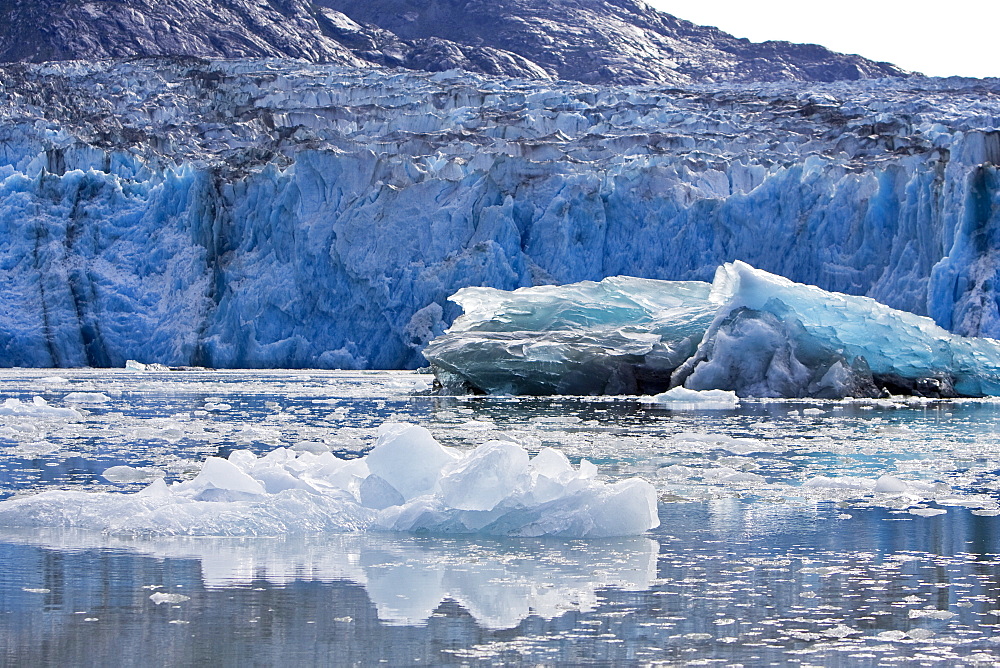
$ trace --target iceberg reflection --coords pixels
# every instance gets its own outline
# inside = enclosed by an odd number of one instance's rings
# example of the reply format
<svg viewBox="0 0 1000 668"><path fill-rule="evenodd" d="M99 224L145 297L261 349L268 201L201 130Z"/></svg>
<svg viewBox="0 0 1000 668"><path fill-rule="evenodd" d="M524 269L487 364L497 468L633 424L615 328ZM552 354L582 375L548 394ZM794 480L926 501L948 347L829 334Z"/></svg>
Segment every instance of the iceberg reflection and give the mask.
<svg viewBox="0 0 1000 668"><path fill-rule="evenodd" d="M301 536L282 538L234 538L172 537L149 539L129 539L76 530L4 531L0 535L0 542L30 545L65 552L96 550L129 553L161 559L198 560L203 586L212 589L248 586L263 581L281 587L297 581L351 582L364 587L381 621L391 624L423 625L444 601L455 601L471 614L483 628L492 629L513 628L532 614L549 620L570 611L586 612L597 608L599 590L610 587L628 591L647 591L655 581L659 543L646 537L588 540L451 538L373 533Z"/></svg>

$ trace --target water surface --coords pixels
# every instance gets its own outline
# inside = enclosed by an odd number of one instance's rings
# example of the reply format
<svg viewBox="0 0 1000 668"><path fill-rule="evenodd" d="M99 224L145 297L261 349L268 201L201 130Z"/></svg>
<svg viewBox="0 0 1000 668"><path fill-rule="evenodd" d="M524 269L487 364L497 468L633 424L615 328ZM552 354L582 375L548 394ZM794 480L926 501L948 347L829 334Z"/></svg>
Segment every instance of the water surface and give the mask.
<svg viewBox="0 0 1000 668"><path fill-rule="evenodd" d="M372 446L375 429L387 419L421 423L445 444L468 448L500 435L518 440L533 452L546 445L562 449L574 463L587 457L611 479L640 475L655 483L660 494L661 527L643 537L599 541L418 536L381 533L244 538L133 538L68 531L0 531L0 649L5 665L194 663L372 665L510 664L873 665L989 665L1000 660L1000 533L997 518L1000 404L992 402L747 402L732 411L668 411L628 398L435 397L428 394L429 375L401 372L141 372L84 370L5 370L0 399L42 397L53 407L76 406L83 416L72 420L0 415L0 498L52 489L139 490L147 481L110 483L101 473L117 464L164 473L168 482L193 476L204 459L245 447L259 454L281 446L357 457Z"/></svg>

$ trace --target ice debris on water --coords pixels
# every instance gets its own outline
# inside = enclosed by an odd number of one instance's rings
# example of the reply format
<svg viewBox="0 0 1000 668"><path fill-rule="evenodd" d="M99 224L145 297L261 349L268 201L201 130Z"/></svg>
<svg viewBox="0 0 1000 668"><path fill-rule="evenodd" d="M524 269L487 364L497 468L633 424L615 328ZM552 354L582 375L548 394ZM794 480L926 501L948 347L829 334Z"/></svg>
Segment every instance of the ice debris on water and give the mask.
<svg viewBox="0 0 1000 668"><path fill-rule="evenodd" d="M1000 395L1000 342L992 339L957 336L941 328L929 318L890 308L870 298L837 293L793 282L738 261L719 266L713 283L662 281L618 277L557 287L522 288L509 292L488 288L463 288L452 297L465 311L445 334L429 343L424 353L445 388L516 394L650 394L673 388L730 391L741 397L815 397L819 398L874 397L887 393L936 397ZM673 398L670 393L657 395L656 402Z"/></svg>
<svg viewBox="0 0 1000 668"><path fill-rule="evenodd" d="M209 457L193 479L169 485L160 477L138 493L55 491L0 502L0 527L68 527L131 535L271 535L299 532L379 529L393 531L531 536L601 537L637 535L658 526L656 489L647 481L635 478L609 483L597 479L597 466L583 459L577 468L560 451L545 447L532 458L522 446L509 441L489 441L468 452L442 445L422 426L391 422L382 426L374 448L365 458L338 460L333 454L278 448L260 457L247 450L235 450L227 458ZM113 466L104 476L132 479L141 470Z"/></svg>
<svg viewBox="0 0 1000 668"><path fill-rule="evenodd" d="M717 409L721 410L728 409L736 409L739 405L739 400L735 392L724 390L691 390L681 387L676 387L668 391L653 396L651 403L676 410L692 409L707 410Z"/></svg>
<svg viewBox="0 0 1000 668"><path fill-rule="evenodd" d="M0 416L29 417L43 419L70 420L78 420L83 418L83 414L75 408L61 408L52 406L43 398L39 396L34 396L31 402L24 402L15 398L7 398L0 407Z"/></svg>
<svg viewBox="0 0 1000 668"><path fill-rule="evenodd" d="M169 367L159 363L151 363L147 364L130 359L126 361L124 368L133 371L168 371Z"/></svg>
<svg viewBox="0 0 1000 668"><path fill-rule="evenodd" d="M92 392L71 392L63 397L63 401L69 403L91 403L89 404L104 403L110 401L110 397L104 393Z"/></svg>
<svg viewBox="0 0 1000 668"><path fill-rule="evenodd" d="M182 594L172 594L160 592L156 592L149 596L149 598L154 604L159 605L163 603L168 603L175 604L184 602L190 600L190 597Z"/></svg>
<svg viewBox="0 0 1000 668"><path fill-rule="evenodd" d="M149 482L156 479L165 477L165 472L161 469L153 467L134 467L126 465L117 465L109 468L103 471L102 476L108 481L116 483L128 483Z"/></svg>

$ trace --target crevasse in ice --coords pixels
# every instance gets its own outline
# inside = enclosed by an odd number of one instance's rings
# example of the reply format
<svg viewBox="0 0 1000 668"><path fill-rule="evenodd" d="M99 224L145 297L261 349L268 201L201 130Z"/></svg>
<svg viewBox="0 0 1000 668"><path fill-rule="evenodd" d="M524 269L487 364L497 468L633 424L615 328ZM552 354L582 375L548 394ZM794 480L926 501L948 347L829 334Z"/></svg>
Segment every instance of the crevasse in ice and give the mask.
<svg viewBox="0 0 1000 668"><path fill-rule="evenodd" d="M374 449L366 457L344 461L327 452L319 455L278 448L259 458L248 450L236 450L227 458L209 457L194 479L167 485L161 477L137 493L51 491L0 502L0 527L60 527L98 531L118 535L280 535L288 533L371 530L523 536L605 537L638 535L658 525L656 492L650 483L636 478L607 483L597 479L597 468L585 459L575 468L561 452L547 447L532 457L520 445L507 441L492 441L466 452L440 445L424 427L391 422L382 426Z"/></svg>
<svg viewBox="0 0 1000 668"><path fill-rule="evenodd" d="M872 396L886 391L933 396L979 396L1000 394L1000 341L952 335L928 318L887 307L870 298L829 292L756 269L742 261L719 266L713 284L616 278L561 287L523 288L509 293L479 288L462 289L453 298L467 310L443 336L431 342L425 352L443 383L498 393L562 393L657 392L679 386L689 391L729 391L745 397L821 397ZM661 394L663 405L698 399ZM699 399L702 403L716 396L707 394Z"/></svg>

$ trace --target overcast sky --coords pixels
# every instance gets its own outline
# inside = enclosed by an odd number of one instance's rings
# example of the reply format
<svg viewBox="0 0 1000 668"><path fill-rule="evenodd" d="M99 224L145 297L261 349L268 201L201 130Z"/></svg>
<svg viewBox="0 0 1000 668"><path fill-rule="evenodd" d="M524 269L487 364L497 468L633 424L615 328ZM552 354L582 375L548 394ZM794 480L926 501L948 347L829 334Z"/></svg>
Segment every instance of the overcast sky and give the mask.
<svg viewBox="0 0 1000 668"><path fill-rule="evenodd" d="M773 39L804 43L817 43L839 52L856 53L874 60L887 61L903 68L934 76L1000 77L1000 0L955 0L933 4L924 0L842 0L813 2L806 0L645 0L648 4L681 18L700 24L716 26L736 36L758 41Z"/></svg>

